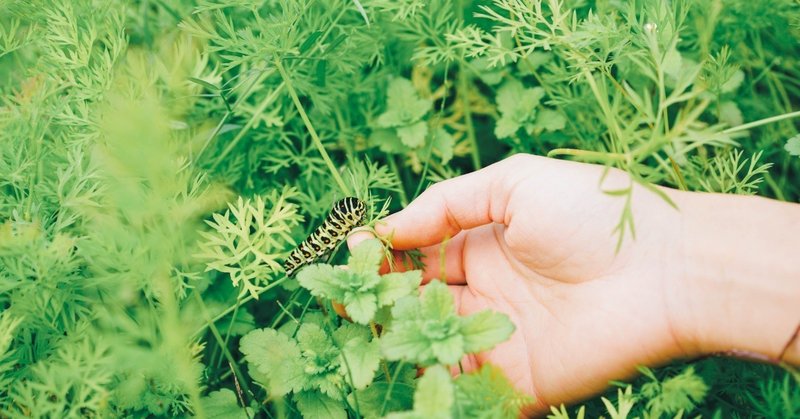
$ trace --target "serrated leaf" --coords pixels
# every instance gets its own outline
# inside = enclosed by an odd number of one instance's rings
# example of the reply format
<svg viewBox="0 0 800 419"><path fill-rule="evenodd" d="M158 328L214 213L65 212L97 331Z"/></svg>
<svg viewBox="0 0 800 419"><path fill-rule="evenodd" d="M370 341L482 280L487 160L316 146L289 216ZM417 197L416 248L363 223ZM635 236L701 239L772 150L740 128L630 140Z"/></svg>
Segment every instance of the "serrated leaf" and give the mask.
<svg viewBox="0 0 800 419"><path fill-rule="evenodd" d="M437 362L448 365L452 365L458 363L461 359L465 352L464 343L464 337L459 334L455 334L444 339L441 339L431 342L431 350L436 358Z"/></svg>
<svg viewBox="0 0 800 419"><path fill-rule="evenodd" d="M391 330L380 338L382 352L387 359L392 361L401 360L406 360L411 362L428 363L433 358L433 354L430 348L430 341L419 333L419 330L412 325L395 322Z"/></svg>
<svg viewBox="0 0 800 419"><path fill-rule="evenodd" d="M484 310L461 319L461 332L464 338L464 350L468 353L475 353L489 349L509 338L515 330L515 326L505 314Z"/></svg>
<svg viewBox="0 0 800 419"><path fill-rule="evenodd" d="M544 108L539 111L536 117L536 127L540 129L552 132L563 129L566 125L566 118L560 113L551 109Z"/></svg>
<svg viewBox="0 0 800 419"><path fill-rule="evenodd" d="M498 139L508 138L514 136L519 128L521 127L520 123L514 120L509 116L501 116L496 122L494 133Z"/></svg>
<svg viewBox="0 0 800 419"><path fill-rule="evenodd" d="M404 145L398 136L396 130L392 129L374 129L370 138L370 143L377 145L382 152L393 154L397 154L409 151L410 149Z"/></svg>
<svg viewBox="0 0 800 419"><path fill-rule="evenodd" d="M299 390L306 383L299 346L287 336L273 329L257 329L244 336L240 342L240 350L245 356L246 361L267 377L268 383L263 383L271 392L280 395Z"/></svg>
<svg viewBox="0 0 800 419"><path fill-rule="evenodd" d="M397 133L398 137L404 145L412 149L421 147L425 143L425 139L428 133L428 125L426 121L419 121L419 122L409 125L397 128Z"/></svg>
<svg viewBox="0 0 800 419"><path fill-rule="evenodd" d="M333 339L337 344L338 346L343 347L351 340L357 340L361 342L366 342L370 340L371 333L368 327L351 323L345 323L333 332Z"/></svg>
<svg viewBox="0 0 800 419"><path fill-rule="evenodd" d="M477 417L505 419L514 419L519 417L521 409L535 402L533 398L517 390L501 370L488 364L484 364L480 370L458 376L456 380L456 393L457 405Z"/></svg>
<svg viewBox="0 0 800 419"><path fill-rule="evenodd" d="M348 378L352 380L353 387L357 389L363 389L372 382L381 359L380 347L377 341L367 342L366 340L352 339L346 343L342 351L342 355L346 361L342 363L342 367L347 374Z"/></svg>
<svg viewBox="0 0 800 419"><path fill-rule="evenodd" d="M320 418L343 419L347 419L347 414L345 409L343 403L319 392L304 391L294 395L294 400L303 417L308 418Z"/></svg>
<svg viewBox="0 0 800 419"><path fill-rule="evenodd" d="M409 295L417 290L422 280L422 276L420 271L410 271L401 273L396 272L387 274L382 276L380 284L376 287L376 292L379 306L386 306L392 304L401 298Z"/></svg>
<svg viewBox="0 0 800 419"><path fill-rule="evenodd" d="M439 280L434 280L427 285L423 290L423 294L420 300L420 316L424 318L433 319L444 319L455 315L454 309L455 309L453 297L447 286Z"/></svg>
<svg viewBox="0 0 800 419"><path fill-rule="evenodd" d="M362 324L368 324L373 318L377 310L377 299L375 295L366 293L362 294L358 294L348 293L342 301L345 306L348 315L354 322Z"/></svg>
<svg viewBox="0 0 800 419"><path fill-rule="evenodd" d="M252 411L239 406L236 394L231 389L222 389L211 393L201 399L201 403L203 407L203 412L206 418L213 419L243 419L252 417Z"/></svg>
<svg viewBox="0 0 800 419"><path fill-rule="evenodd" d="M800 156L800 135L796 135L788 140L784 147L786 151L790 154L794 156Z"/></svg>
<svg viewBox="0 0 800 419"><path fill-rule="evenodd" d="M378 239L369 239L360 243L351 250L351 254L348 261L348 266L351 271L356 274L361 274L366 273L373 274L377 272L385 255L383 246Z"/></svg>
<svg viewBox="0 0 800 419"><path fill-rule="evenodd" d="M430 100L421 99L409 80L402 78L394 78L389 84L387 94L387 111L380 115L377 119L377 125L382 128L399 127L407 126L417 122L427 113L430 108L431 104Z"/></svg>
<svg viewBox="0 0 800 419"><path fill-rule="evenodd" d="M414 412L429 418L451 418L451 410L455 399L454 388L449 372L442 366L436 365L427 369L419 382L414 395Z"/></svg>
<svg viewBox="0 0 800 419"><path fill-rule="evenodd" d="M341 300L344 296L343 292L336 278L336 271L342 271L330 265L324 264L316 264L307 266L299 271L297 275L298 284L302 287L310 291L313 296L336 300Z"/></svg>
<svg viewBox="0 0 800 419"><path fill-rule="evenodd" d="M325 331L319 325L308 323L304 323L299 328L296 335L296 339L300 349L303 351L311 351L314 353L320 354L324 353L332 348L332 343Z"/></svg>

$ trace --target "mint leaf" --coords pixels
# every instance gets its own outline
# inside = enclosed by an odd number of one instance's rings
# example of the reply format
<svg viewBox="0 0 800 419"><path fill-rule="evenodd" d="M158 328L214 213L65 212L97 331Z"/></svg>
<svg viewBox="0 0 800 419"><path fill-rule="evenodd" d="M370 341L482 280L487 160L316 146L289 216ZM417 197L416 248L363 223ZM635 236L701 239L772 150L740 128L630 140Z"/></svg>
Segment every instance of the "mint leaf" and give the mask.
<svg viewBox="0 0 800 419"><path fill-rule="evenodd" d="M343 398L342 389L345 384L341 367L341 351L321 327L313 324L304 323L297 332L297 341L300 348L303 362L301 367L306 379L306 384L302 390L318 389L323 393L337 400Z"/></svg>
<svg viewBox="0 0 800 419"><path fill-rule="evenodd" d="M210 393L201 399L201 403L203 408L203 412L206 418L213 419L246 419L252 417L252 410L243 408L238 405L238 400L236 395L231 389L222 389Z"/></svg>
<svg viewBox="0 0 800 419"><path fill-rule="evenodd" d="M310 418L320 418L347 419L347 415L343 403L325 395L320 393L308 391L304 391L294 395L294 400L303 417Z"/></svg>
<svg viewBox="0 0 800 419"><path fill-rule="evenodd" d="M371 273L376 273L380 266L385 256L384 247L378 239L369 239L360 243L351 250L351 254L348 260L348 266L351 271L357 274Z"/></svg>
<svg viewBox="0 0 800 419"><path fill-rule="evenodd" d="M272 329L257 329L244 336L240 342L240 350L245 356L246 361L268 380L263 383L272 393L280 395L299 390L307 382L303 372L303 365L299 348L296 343L287 336Z"/></svg>
<svg viewBox="0 0 800 419"><path fill-rule="evenodd" d="M506 340L511 336L515 329L514 325L505 314L484 310L461 319L461 332L464 337L464 350L468 353L473 353L482 351L493 347L497 344Z"/></svg>
<svg viewBox="0 0 800 419"><path fill-rule="evenodd" d="M390 83L387 91L388 105L390 109L397 109L405 112L406 118L403 120L407 123L416 121L426 114L430 108L431 102L428 100L420 98L418 93L410 80L403 78L394 78Z"/></svg>

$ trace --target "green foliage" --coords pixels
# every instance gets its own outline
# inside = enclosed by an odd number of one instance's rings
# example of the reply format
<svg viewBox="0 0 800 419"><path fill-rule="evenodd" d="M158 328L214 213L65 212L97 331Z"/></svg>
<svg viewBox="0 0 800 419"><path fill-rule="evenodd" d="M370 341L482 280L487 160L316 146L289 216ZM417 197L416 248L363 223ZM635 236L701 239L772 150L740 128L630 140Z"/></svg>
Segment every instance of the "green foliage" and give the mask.
<svg viewBox="0 0 800 419"><path fill-rule="evenodd" d="M640 369L646 378L650 378L650 382L644 384L641 389L641 395L648 399L647 408L650 414L655 417L659 417L665 414L673 414L692 410L697 402L702 401L708 391L708 387L701 378L695 375L693 367L688 367L685 371L675 376L662 381L658 380L651 370L644 368Z"/></svg>
<svg viewBox="0 0 800 419"><path fill-rule="evenodd" d="M497 371L489 367L451 379L441 364L456 364L463 354L486 350L509 336L513 328L504 316L490 312L457 317L446 287L435 282L418 297L419 272L378 274L378 265L387 250L373 240L356 249L347 261L341 252L287 281L279 266L290 249L318 225L336 199L355 194L369 204L370 224L413 199L427 184L481 167L514 152L548 154L624 168L640 184L654 183L689 190L763 195L796 202L800 197L800 146L795 106L800 99L800 10L794 0L559 1L555 0L334 0L198 1L0 0L0 417L67 417L170 416L369 417L397 416L509 417L526 402ZM587 417L670 415L797 417L800 396L796 379L777 368L710 358L680 372L670 365L580 407ZM633 208L626 204L616 232L623 241L634 231ZM333 316L333 304L343 304L354 325ZM629 203L633 187L607 192ZM430 366L421 379L415 379L416 363Z"/></svg>
<svg viewBox="0 0 800 419"><path fill-rule="evenodd" d="M379 309L393 305L399 299L415 292L421 282L422 278L419 271L379 275L378 270L385 253L379 240L372 239L363 242L353 249L347 265L349 269L341 269L325 264L317 264L302 269L296 277L299 285L309 290L312 295L336 301L343 304L350 318L357 323L365 325L373 321Z"/></svg>
<svg viewBox="0 0 800 419"><path fill-rule="evenodd" d="M292 242L291 229L301 221L296 205L288 201L297 197L297 193L288 188L280 192L274 191L268 195L266 201L259 196L252 203L239 197L235 205L231 203L224 215L213 214L213 221L206 221L215 232L202 233L206 241L202 245L204 252L199 256L207 261L207 270L214 270L229 274L233 285L255 297L263 290L270 277L282 272L280 257ZM268 210L265 202L269 202L271 206Z"/></svg>
<svg viewBox="0 0 800 419"><path fill-rule="evenodd" d="M426 286L424 295L418 298L406 297L398 301L392 309L393 320L390 329L381 339L383 352L388 360L402 360L423 365L429 365L437 363L449 365L459 362L464 355L486 350L507 339L514 330L514 324L503 314L485 310L460 318L455 312L453 297L447 287L439 281L434 281Z"/></svg>

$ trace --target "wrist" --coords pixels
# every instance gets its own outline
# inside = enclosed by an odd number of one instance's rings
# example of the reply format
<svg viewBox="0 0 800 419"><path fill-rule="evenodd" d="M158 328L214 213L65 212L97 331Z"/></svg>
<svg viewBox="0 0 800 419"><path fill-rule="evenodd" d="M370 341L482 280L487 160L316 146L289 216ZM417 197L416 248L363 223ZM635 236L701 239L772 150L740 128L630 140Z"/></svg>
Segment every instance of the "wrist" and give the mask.
<svg viewBox="0 0 800 419"><path fill-rule="evenodd" d="M679 193L683 237L682 276L675 281L682 293L675 317L677 340L687 356L693 356L721 352L748 354L776 361L800 323L800 265L795 254L800 247L800 206L772 201L764 198L696 193ZM800 363L800 344L794 342L784 355L783 360L795 364Z"/></svg>

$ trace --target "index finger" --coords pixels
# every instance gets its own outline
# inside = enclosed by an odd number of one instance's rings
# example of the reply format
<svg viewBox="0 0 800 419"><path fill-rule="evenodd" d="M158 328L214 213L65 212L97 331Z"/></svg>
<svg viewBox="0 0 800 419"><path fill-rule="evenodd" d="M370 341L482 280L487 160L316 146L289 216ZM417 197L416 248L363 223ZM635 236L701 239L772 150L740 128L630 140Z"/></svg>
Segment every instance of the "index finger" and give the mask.
<svg viewBox="0 0 800 419"><path fill-rule="evenodd" d="M494 222L506 224L506 209L510 196L513 169L521 166L520 162L526 159L519 157L512 157L472 173L443 181L432 186L402 210L389 216L375 226L376 231L383 235L390 235L394 249L404 250L436 244L447 238L453 238L458 232Z"/></svg>

